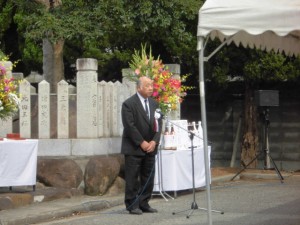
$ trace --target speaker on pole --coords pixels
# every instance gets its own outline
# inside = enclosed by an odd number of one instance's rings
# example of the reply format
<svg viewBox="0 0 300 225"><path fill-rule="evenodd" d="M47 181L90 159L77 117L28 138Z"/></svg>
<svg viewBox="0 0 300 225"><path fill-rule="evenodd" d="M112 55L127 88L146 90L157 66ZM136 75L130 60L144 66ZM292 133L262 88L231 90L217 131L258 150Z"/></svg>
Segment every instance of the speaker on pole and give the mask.
<svg viewBox="0 0 300 225"><path fill-rule="evenodd" d="M269 107L272 106L279 106L279 91L277 90L258 90L256 91L255 92L255 102L257 106Z"/></svg>
<svg viewBox="0 0 300 225"><path fill-rule="evenodd" d="M269 128L270 124L269 115L269 107L278 106L279 106L279 91L277 90L258 90L254 92L255 96L255 102L256 106L261 107L263 110L263 114L262 112L263 117L264 127L264 151L263 151L259 153L241 170L231 179L232 181L236 177L250 165L253 161L257 159L260 154L265 153L265 169L271 169L271 163L272 163L277 174L282 183L284 179L273 159L270 154L269 143Z"/></svg>

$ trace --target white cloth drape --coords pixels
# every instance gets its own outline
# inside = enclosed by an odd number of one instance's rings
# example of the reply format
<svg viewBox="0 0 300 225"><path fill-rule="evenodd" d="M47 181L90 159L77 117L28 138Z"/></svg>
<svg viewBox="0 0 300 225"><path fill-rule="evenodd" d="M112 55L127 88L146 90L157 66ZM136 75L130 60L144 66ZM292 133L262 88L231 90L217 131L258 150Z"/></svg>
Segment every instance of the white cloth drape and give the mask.
<svg viewBox="0 0 300 225"><path fill-rule="evenodd" d="M187 150L161 150L162 168L162 187L160 187L159 180L158 167L159 160L157 160L156 167L155 180L154 191L173 191L184 190L193 188L192 165L192 153L191 149ZM199 149L194 149L194 166L195 184L195 188L202 187L206 184L205 176L204 155L203 148ZM209 146L209 154L211 148ZM158 152L158 158L160 155Z"/></svg>
<svg viewBox="0 0 300 225"><path fill-rule="evenodd" d="M0 142L0 187L11 186L36 185L37 158L38 144L38 140L5 140Z"/></svg>

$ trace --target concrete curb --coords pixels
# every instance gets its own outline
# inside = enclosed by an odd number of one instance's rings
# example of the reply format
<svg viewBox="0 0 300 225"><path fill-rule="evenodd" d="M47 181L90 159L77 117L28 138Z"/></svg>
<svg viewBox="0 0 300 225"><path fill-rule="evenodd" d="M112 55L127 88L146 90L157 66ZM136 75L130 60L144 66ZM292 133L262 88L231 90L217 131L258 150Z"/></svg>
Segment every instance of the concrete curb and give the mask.
<svg viewBox="0 0 300 225"><path fill-rule="evenodd" d="M231 180L234 176L236 174L229 174L231 175L226 175L218 177L212 178L212 184L226 182L232 181ZM240 175L239 175L233 180L238 180L240 179Z"/></svg>
<svg viewBox="0 0 300 225"><path fill-rule="evenodd" d="M103 199L102 200L100 196L99 199L94 198L96 197L86 198L83 200L70 199L68 200L59 200L51 202L43 203L39 203L31 206L23 207L13 210L9 210L15 212L12 214L7 212L3 217L0 212L1 217L0 222L1 225L19 225L39 223L44 222L63 217L68 217L73 215L79 212L84 212L99 211L119 205L123 204L123 197L119 196L120 197L115 197Z"/></svg>
<svg viewBox="0 0 300 225"><path fill-rule="evenodd" d="M102 197L86 197L81 200L75 199L63 199L57 200L50 202L46 202L38 203L24 207L19 208L12 210L6 211L9 212L15 211L14 216L9 213L3 218L0 219L0 225L19 225L39 223L53 220L54 219L71 216L79 212L86 212L99 211L120 205L124 204L123 196L113 197ZM225 175L218 177L212 178L212 183L217 183L228 182L234 175ZM36 209L38 206L38 210Z"/></svg>
<svg viewBox="0 0 300 225"><path fill-rule="evenodd" d="M123 194L119 196L115 197L98 196L100 197L83 197L79 199L75 197L70 199L61 199L48 202L35 203L35 204L6 211L6 213L0 211L0 221L0 225L19 225L39 223L53 220L58 218L67 217L71 216L79 212L86 212L99 211L110 208L116 206L124 204ZM212 178L212 184L226 182L230 181L234 174L230 174ZM6 215L1 215L2 213Z"/></svg>
<svg viewBox="0 0 300 225"><path fill-rule="evenodd" d="M68 199L61 199L48 202L37 203L30 205L14 209L0 211L0 225L19 225L39 223L44 222L63 217L68 217L78 213L79 212L86 212L99 211L120 205L124 205L124 198L123 194L116 196L80 196ZM234 180L245 179L260 179L264 180L273 179L279 179L275 171L272 173L267 173L245 172L238 175ZM218 185L218 183L222 183L231 181L235 174L228 174L212 178L212 185ZM284 177L292 176L285 173L281 175Z"/></svg>

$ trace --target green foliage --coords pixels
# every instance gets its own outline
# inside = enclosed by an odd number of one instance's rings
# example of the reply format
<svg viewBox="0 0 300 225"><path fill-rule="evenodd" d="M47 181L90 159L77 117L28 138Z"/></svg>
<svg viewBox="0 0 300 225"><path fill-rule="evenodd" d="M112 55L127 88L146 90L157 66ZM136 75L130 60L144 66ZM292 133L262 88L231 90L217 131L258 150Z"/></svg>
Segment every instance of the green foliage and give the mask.
<svg viewBox="0 0 300 225"><path fill-rule="evenodd" d="M101 19L97 20L95 19L96 15L92 8L87 2L77 1L64 1L64 4L48 10L44 5L35 3L27 4L24 1L16 0L16 4L19 10L15 15L14 19L18 23L20 31L25 31L25 38L41 42L42 39L47 38L50 42L54 43L61 39L66 40L72 40L80 37L87 40L96 38L102 35L101 25Z"/></svg>
<svg viewBox="0 0 300 225"><path fill-rule="evenodd" d="M154 57L160 57L166 63L181 63L182 73L189 73L196 77L192 79L197 83L198 65L198 57L196 49L197 41L196 33L197 29L198 11L204 1L194 0L83 0L63 0L62 4L51 9L36 1L12 0L0 0L0 26L0 38L13 23L17 24L18 32L18 45L22 62L28 70L42 69L42 41L45 37L53 43L61 39L65 40L64 53L64 59L67 73L72 73L68 68L80 57L92 57L98 60L100 79L112 80L120 78L121 69L128 66L135 49L139 48L142 42L152 46L152 53ZM206 65L205 72L206 78L219 85L226 87L229 77L242 76L246 82L257 82L279 80L296 80L299 75L299 58L288 57L278 54L246 49L230 45L225 47L214 56ZM207 53L220 43L213 41L207 47ZM2 50L5 43L1 43Z"/></svg>
<svg viewBox="0 0 300 225"><path fill-rule="evenodd" d="M227 87L229 80L237 76L242 77L244 81L251 85L269 82L282 81L294 81L299 79L300 69L299 65L300 57L288 57L282 54L273 52L269 52L253 49L249 49L232 45L225 47L216 54L207 64L206 74L209 79L220 86ZM214 41L208 47L210 53L214 49L219 45L219 41Z"/></svg>
<svg viewBox="0 0 300 225"><path fill-rule="evenodd" d="M23 61L26 65L35 66L43 61L40 54L43 39L47 38L50 42L54 43L61 39L65 40L64 58L66 66L74 64L76 58L83 57L90 57L97 58L99 62L99 72L102 77L108 77L110 72L110 64L114 63L121 67L127 67L134 48L138 48L141 43L150 43L153 47L153 52L156 56L161 54L165 61L169 63L180 62L184 66L192 68L194 63L197 63L197 52L195 51L196 41L196 32L198 11L202 3L197 0L189 0L188 2L184 0L104 0L75 1L69 0L62 1L62 5L56 6L50 9L36 1L13 0L9 0L4 4L11 6L10 17L17 24L20 37L19 47L22 55ZM122 68L116 67L115 70L119 69L119 75Z"/></svg>
<svg viewBox="0 0 300 225"><path fill-rule="evenodd" d="M251 57L251 61L247 62L244 68L245 74L245 78L250 81L254 81L258 82L265 81L287 81L287 80L291 81L296 80L300 73L300 67L296 65L299 64L299 58L290 57L286 57L283 55L272 52L268 53L257 50L257 51L253 53Z"/></svg>
<svg viewBox="0 0 300 225"><path fill-rule="evenodd" d="M1 61L5 58L5 54L0 50L0 61Z"/></svg>
<svg viewBox="0 0 300 225"><path fill-rule="evenodd" d="M0 41L2 38L3 34L9 27L11 23L12 19L12 15L13 11L12 12L13 7L11 3L4 0L0 0Z"/></svg>

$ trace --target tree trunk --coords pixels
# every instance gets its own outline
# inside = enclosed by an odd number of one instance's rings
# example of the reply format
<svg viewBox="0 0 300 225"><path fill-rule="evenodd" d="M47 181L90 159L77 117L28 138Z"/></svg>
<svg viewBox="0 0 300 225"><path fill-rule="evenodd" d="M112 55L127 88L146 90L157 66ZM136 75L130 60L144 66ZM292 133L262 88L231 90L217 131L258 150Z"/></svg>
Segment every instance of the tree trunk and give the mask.
<svg viewBox="0 0 300 225"><path fill-rule="evenodd" d="M50 43L48 39L44 39L43 42L43 68L44 78L50 85L50 89L51 93L56 93L57 89L57 83L63 79L64 77L63 53L64 41L62 40L59 41L54 44Z"/></svg>
<svg viewBox="0 0 300 225"><path fill-rule="evenodd" d="M244 128L244 133L242 143L241 164L244 166L249 164L256 156L258 149L258 138L257 117L257 109L254 100L254 91L251 87L251 86L246 84L245 95L245 112L244 119L245 117ZM255 160L246 168L256 168L257 164L257 160Z"/></svg>
<svg viewBox="0 0 300 225"><path fill-rule="evenodd" d="M43 70L44 78L50 85L50 92L52 93L56 93L57 91L57 83L64 78L64 71L63 54L64 40L60 40L55 43L51 43L48 39L44 39L43 42ZM47 0L37 0L35 1L45 5L50 11L51 7L55 7L62 4L62 0L55 0L51 1ZM52 2L52 4L49 3Z"/></svg>

